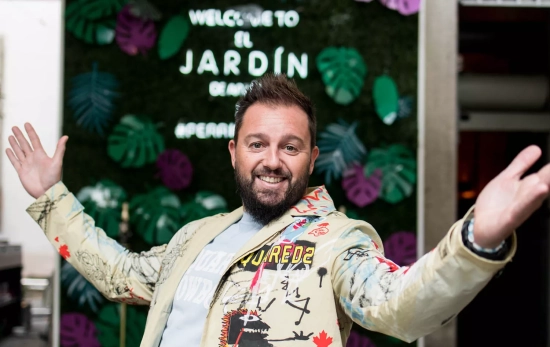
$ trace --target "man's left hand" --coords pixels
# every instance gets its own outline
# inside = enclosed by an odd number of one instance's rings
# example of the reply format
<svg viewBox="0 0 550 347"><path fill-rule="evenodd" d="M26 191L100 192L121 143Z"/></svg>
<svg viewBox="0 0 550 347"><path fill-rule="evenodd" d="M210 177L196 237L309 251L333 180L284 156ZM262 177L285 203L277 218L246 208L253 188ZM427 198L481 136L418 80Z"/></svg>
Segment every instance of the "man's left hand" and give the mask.
<svg viewBox="0 0 550 347"><path fill-rule="evenodd" d="M550 164L545 165L540 171L521 178L524 173L537 161L541 154L540 148L536 146L529 146L519 153L509 166L490 182L482 191L476 201L474 225L474 237L475 243L484 248L495 248L536 211L548 196L550 191Z"/></svg>

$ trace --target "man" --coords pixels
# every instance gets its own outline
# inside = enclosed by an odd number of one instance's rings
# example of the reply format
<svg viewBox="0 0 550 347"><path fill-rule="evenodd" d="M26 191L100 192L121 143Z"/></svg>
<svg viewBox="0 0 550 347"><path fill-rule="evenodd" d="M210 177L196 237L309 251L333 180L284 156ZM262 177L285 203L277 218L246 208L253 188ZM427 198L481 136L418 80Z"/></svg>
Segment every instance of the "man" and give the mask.
<svg viewBox="0 0 550 347"><path fill-rule="evenodd" d="M533 146L522 151L513 162L481 192L475 208L453 226L437 247L410 267L399 267L384 257L381 241L372 226L362 221L352 220L336 210L325 187L306 188L320 150L315 145L316 122L311 103L287 77L268 75L253 83L245 96L237 104L235 138L229 142L229 150L243 207L232 212L202 219L185 225L167 244L139 254L130 252L105 235L84 212L82 206L59 180L67 137L61 137L52 159L46 155L33 128L25 124L31 145L15 126L7 154L27 192L38 200L27 209L60 253L110 300L151 306L141 346L345 346L352 323L408 341L412 341L435 330L455 316L512 257L516 248L513 230L526 220L542 203L549 193L550 165L521 180L522 174L540 157L540 149Z"/></svg>

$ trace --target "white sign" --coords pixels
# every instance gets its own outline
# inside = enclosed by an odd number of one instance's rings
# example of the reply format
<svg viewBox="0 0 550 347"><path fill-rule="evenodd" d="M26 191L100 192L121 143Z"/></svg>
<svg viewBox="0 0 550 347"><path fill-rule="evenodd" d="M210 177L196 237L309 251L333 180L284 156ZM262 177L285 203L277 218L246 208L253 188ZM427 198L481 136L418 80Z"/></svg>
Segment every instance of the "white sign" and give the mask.
<svg viewBox="0 0 550 347"><path fill-rule="evenodd" d="M199 123L191 122L185 123L181 122L177 124L175 131L175 136L179 139L187 139L194 136L200 139L208 139L212 138L217 139L233 139L235 128L235 123L220 123L208 122L210 123L200 122Z"/></svg>
<svg viewBox="0 0 550 347"><path fill-rule="evenodd" d="M191 49L186 51L184 64L180 66L179 71L186 76L194 71L200 75L209 74L213 76L230 75L240 76L243 70L250 76L255 77L261 76L270 70L276 73L284 73L291 78L298 76L304 80L308 75L308 53L285 52L285 47L279 46L271 56L259 50L251 50L254 46L249 31L237 30L234 36L234 44L237 49L249 51L244 53L233 49L225 51L223 57L223 61L217 61L212 50L206 49L201 53L197 54ZM287 11L241 11L233 9L226 10L212 9L204 10L189 10L189 17L192 25L212 27L267 27L294 28L299 24L300 18L299 13L293 10ZM214 97L237 97L243 94L249 83L228 83L220 80L209 83L209 94ZM282 72L282 62L286 62L287 70Z"/></svg>

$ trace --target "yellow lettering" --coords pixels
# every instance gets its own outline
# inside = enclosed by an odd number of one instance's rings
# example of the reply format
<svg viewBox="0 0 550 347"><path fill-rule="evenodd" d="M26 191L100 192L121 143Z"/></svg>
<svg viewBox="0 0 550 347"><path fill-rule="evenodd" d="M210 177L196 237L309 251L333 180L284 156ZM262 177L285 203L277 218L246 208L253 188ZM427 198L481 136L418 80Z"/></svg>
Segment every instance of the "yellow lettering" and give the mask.
<svg viewBox="0 0 550 347"><path fill-rule="evenodd" d="M277 245L273 247L270 253L268 263L279 263L279 257L281 250L281 249L280 245ZM275 258L275 261L273 261L273 258Z"/></svg>
<svg viewBox="0 0 550 347"><path fill-rule="evenodd" d="M297 245L294 249L294 251L291 263L294 264L296 264L300 262L303 254L303 246L299 245Z"/></svg>
<svg viewBox="0 0 550 347"><path fill-rule="evenodd" d="M247 266L246 265L251 259L254 254L252 253L250 254L246 257L241 259L241 263L243 266Z"/></svg>
<svg viewBox="0 0 550 347"><path fill-rule="evenodd" d="M315 251L315 247L307 247L304 256L303 260L304 264L311 264L312 262L312 258L313 256Z"/></svg>
<svg viewBox="0 0 550 347"><path fill-rule="evenodd" d="M251 265L258 266L260 264L264 256L265 251L262 249L261 248L260 252L256 253L256 255L252 261Z"/></svg>
<svg viewBox="0 0 550 347"><path fill-rule="evenodd" d="M281 263L285 264L289 262L290 254L290 249L292 249L293 245L289 244L287 244L283 246L283 251L281 257Z"/></svg>

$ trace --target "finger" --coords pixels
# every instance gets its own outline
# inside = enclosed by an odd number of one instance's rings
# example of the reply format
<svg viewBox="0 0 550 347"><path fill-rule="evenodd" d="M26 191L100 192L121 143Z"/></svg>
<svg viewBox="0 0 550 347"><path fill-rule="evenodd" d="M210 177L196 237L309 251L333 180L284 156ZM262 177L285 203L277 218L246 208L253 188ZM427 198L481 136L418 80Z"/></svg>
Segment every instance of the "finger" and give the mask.
<svg viewBox="0 0 550 347"><path fill-rule="evenodd" d="M30 145L25 137L21 131L18 127L13 127L12 129L15 136L16 137L21 149L25 154L29 154L33 151Z"/></svg>
<svg viewBox="0 0 550 347"><path fill-rule="evenodd" d="M68 140L68 136L62 136L58 142L53 158L54 160L62 163L64 155L66 148L66 144Z"/></svg>
<svg viewBox="0 0 550 347"><path fill-rule="evenodd" d="M541 181L550 186L550 164L547 164L541 169L537 173Z"/></svg>
<svg viewBox="0 0 550 347"><path fill-rule="evenodd" d="M528 147L523 150L516 156L512 162L503 172L512 177L519 178L537 161L541 154L541 151L539 147L533 145Z"/></svg>
<svg viewBox="0 0 550 347"><path fill-rule="evenodd" d="M11 163L18 172L21 167L21 164L13 152L9 147L7 150L6 148L6 153Z"/></svg>
<svg viewBox="0 0 550 347"><path fill-rule="evenodd" d="M43 150L43 148L40 139L37 134L36 132L30 123L25 123L25 129L31 142L32 146L33 149L34 147L34 150Z"/></svg>
<svg viewBox="0 0 550 347"><path fill-rule="evenodd" d="M9 136L8 140L14 152L15 152L16 158L20 161L25 159L25 155L21 149L17 141L14 136Z"/></svg>

